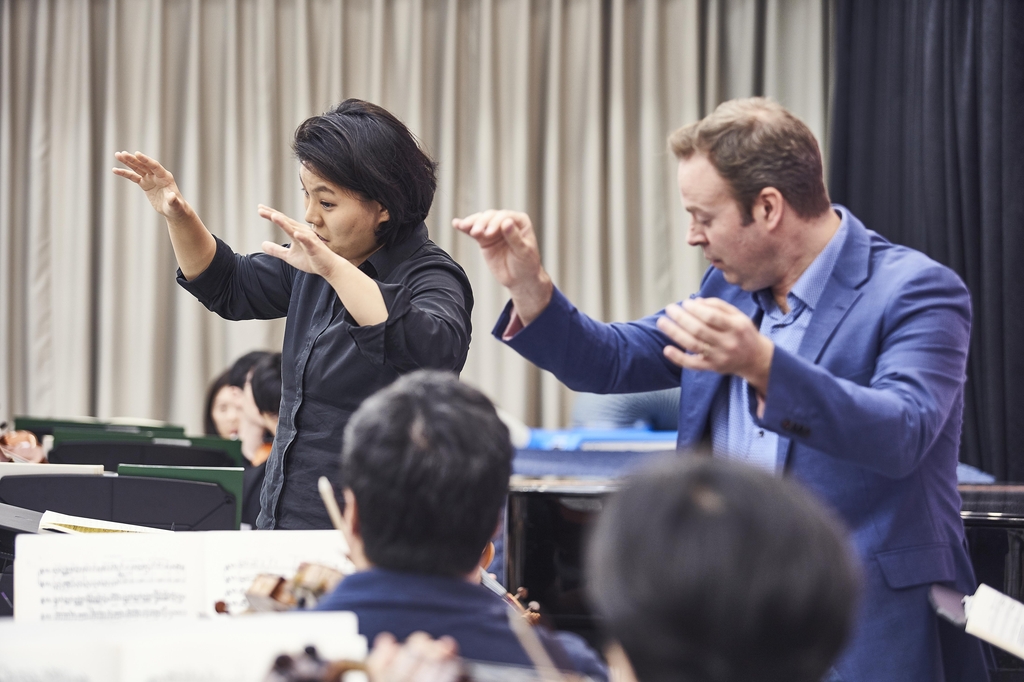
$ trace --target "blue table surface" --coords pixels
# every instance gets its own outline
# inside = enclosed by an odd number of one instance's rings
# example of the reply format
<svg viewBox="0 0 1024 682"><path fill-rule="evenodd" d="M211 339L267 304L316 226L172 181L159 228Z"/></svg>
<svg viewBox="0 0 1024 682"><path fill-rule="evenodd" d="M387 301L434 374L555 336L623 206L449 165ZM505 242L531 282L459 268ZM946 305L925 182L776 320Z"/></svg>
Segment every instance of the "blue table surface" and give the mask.
<svg viewBox="0 0 1024 682"><path fill-rule="evenodd" d="M545 450L523 449L517 451L513 463L513 474L528 476L543 476L612 478L627 474L651 459L666 455L661 452L638 452L591 450Z"/></svg>

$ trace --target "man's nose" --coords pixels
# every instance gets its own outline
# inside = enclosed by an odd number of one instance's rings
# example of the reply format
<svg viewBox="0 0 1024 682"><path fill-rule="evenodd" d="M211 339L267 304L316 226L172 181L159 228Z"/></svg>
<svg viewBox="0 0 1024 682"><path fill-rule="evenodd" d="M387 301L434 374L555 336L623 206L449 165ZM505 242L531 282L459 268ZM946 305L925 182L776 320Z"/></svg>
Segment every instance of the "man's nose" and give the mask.
<svg viewBox="0 0 1024 682"><path fill-rule="evenodd" d="M691 220L687 233L687 243L691 246L697 246L706 243L706 237L702 229L697 226L696 221Z"/></svg>

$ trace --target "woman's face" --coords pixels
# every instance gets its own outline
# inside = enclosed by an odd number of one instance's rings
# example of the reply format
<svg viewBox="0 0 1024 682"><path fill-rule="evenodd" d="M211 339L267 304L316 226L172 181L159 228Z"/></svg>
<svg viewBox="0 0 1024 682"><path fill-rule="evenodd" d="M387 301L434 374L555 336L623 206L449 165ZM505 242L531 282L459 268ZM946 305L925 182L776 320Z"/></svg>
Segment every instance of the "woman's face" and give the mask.
<svg viewBox="0 0 1024 682"><path fill-rule="evenodd" d="M358 266L378 248L374 233L379 224L389 219L388 211L379 202L363 199L354 193L319 176L303 165L300 169L300 181L302 185L306 210L305 219L317 235L333 252Z"/></svg>
<svg viewBox="0 0 1024 682"><path fill-rule="evenodd" d="M216 393L211 409L211 416L219 436L226 439L237 439L241 415L241 405L242 393L239 388L232 386L224 386Z"/></svg>

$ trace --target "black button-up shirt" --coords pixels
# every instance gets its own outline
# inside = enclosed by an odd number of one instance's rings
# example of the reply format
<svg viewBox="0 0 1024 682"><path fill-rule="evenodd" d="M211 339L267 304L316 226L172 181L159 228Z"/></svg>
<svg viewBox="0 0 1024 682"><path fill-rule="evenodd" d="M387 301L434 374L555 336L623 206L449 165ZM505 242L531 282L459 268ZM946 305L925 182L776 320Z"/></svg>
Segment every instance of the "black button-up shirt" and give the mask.
<svg viewBox="0 0 1024 682"><path fill-rule="evenodd" d="M317 492L317 478L324 474L336 482L344 427L364 399L402 374L426 367L460 372L465 363L471 336L472 289L464 271L445 251L428 240L426 224L420 224L403 242L378 250L358 267L377 282L389 312L385 323L360 327L347 312L331 285L322 277L297 270L280 259L261 253L242 256L218 239L216 255L207 270L189 282L178 272L178 283L212 311L231 320L288 317L282 351L282 396L280 419L262 490L258 528L331 528L331 523Z"/></svg>

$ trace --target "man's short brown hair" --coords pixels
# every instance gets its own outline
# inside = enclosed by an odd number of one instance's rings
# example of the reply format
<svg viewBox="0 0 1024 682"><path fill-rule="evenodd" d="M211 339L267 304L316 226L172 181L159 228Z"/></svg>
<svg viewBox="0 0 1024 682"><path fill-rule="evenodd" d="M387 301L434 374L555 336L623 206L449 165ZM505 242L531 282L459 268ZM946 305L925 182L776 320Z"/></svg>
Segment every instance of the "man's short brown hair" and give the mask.
<svg viewBox="0 0 1024 682"><path fill-rule="evenodd" d="M681 161L697 153L704 154L731 187L734 197L740 205L746 225L753 220L752 209L755 201L765 187L775 187L800 217L807 219L819 216L830 209L830 200L824 183L822 159L816 139L806 125L783 107L770 99L757 97L724 102L705 118L676 130L669 138L669 148Z"/></svg>

